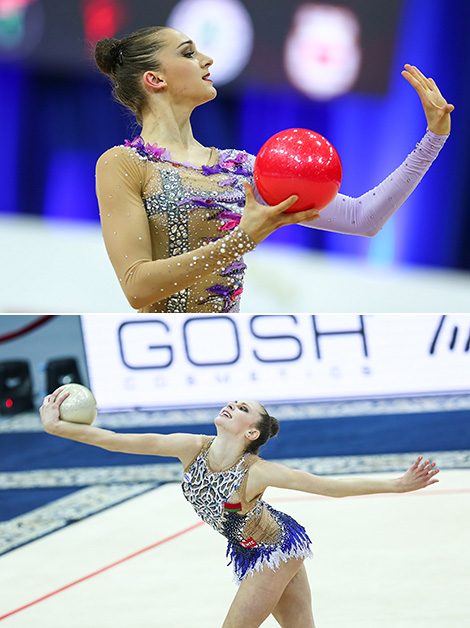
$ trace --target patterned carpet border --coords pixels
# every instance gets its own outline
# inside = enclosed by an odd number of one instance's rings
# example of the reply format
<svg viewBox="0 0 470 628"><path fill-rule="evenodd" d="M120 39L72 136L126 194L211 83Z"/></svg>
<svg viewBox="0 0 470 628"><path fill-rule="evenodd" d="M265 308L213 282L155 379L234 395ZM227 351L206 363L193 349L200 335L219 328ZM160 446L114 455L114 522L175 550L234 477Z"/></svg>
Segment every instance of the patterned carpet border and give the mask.
<svg viewBox="0 0 470 628"><path fill-rule="evenodd" d="M180 482L182 474L182 467L180 463L157 463L148 465L140 465L74 468L60 469L8 472L0 473L0 491L23 489L72 487L106 486L117 485L139 485L143 483L153 483ZM470 450L460 451L414 452L374 455L338 456L306 458L284 458L274 460L284 465L320 475L330 475L354 473L369 473L394 471L401 472L409 468L418 455L428 456L437 462L441 469L463 469L470 468Z"/></svg>
<svg viewBox="0 0 470 628"><path fill-rule="evenodd" d="M454 412L470 410L470 395L450 395L401 398L385 398L361 400L320 402L285 404L267 404L270 412L280 420L301 420L399 414L414 414L434 412ZM131 411L100 414L96 422L97 426L113 429L117 429L179 425L194 425L212 423L220 406L208 408L158 410L152 411ZM41 432L43 429L37 412L29 412L10 417L0 417L0 433Z"/></svg>
<svg viewBox="0 0 470 628"><path fill-rule="evenodd" d="M75 492L67 496L5 522L0 523L0 555L40 538L68 525L83 519L157 487L158 483L149 483L102 485L95 485Z"/></svg>

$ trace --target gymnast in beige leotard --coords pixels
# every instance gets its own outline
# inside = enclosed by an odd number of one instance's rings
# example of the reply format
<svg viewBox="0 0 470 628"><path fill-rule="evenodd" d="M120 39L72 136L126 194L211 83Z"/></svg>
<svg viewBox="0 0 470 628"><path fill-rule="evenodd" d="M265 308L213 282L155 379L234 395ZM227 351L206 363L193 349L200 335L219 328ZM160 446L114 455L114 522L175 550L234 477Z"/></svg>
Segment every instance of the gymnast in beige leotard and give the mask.
<svg viewBox="0 0 470 628"><path fill-rule="evenodd" d="M215 97L216 91L210 80L211 59L198 51L188 36L170 28L157 27L138 31L121 40L111 39L99 41L95 54L99 67L111 77L116 95L135 115L142 128L139 136L105 152L97 163L97 193L106 248L123 290L131 306L143 312L239 312L246 266L244 256L276 229L289 224L299 223L308 227L369 237L375 235L414 189L439 153L449 133L452 105L448 105L431 79L426 79L417 68L407 66L403 74L420 95L428 123L426 134L400 167L374 189L357 198L340 194L320 213L314 209L303 212L284 213L296 201L294 196L273 207L267 206L258 195L253 178L254 156L240 150L204 147L193 137L190 122L191 110Z"/></svg>

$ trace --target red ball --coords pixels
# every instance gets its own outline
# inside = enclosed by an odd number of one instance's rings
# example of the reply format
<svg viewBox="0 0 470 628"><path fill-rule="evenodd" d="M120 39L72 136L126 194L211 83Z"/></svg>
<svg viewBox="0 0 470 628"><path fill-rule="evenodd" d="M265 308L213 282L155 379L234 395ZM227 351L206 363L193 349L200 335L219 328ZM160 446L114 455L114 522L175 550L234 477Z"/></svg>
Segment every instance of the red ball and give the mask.
<svg viewBox="0 0 470 628"><path fill-rule="evenodd" d="M257 188L263 199L270 205L275 205L295 194L300 198L286 212L293 212L314 208L320 210L327 206L337 194L342 180L342 166L338 155L332 144L321 135L308 129L292 128L278 133L267 140L260 150L256 158L254 168L254 177Z"/></svg>

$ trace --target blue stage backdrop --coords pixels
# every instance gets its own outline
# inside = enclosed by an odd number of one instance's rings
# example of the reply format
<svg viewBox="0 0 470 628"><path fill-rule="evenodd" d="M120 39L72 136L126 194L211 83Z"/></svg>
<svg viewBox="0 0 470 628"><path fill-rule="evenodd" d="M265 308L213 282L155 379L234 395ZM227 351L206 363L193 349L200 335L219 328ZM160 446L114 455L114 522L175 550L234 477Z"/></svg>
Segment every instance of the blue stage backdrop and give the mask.
<svg viewBox="0 0 470 628"><path fill-rule="evenodd" d="M289 79L283 64L283 46L288 37L287 27L308 3L286 1L225 0L243 7L251 24L254 48L236 77L219 83L219 98L194 112L193 125L196 137L203 143L220 147L238 147L255 154L270 135L288 127L307 127L324 134L336 147L343 161L344 177L341 191L356 197L373 187L402 162L425 132L425 120L418 97L400 74L404 62L415 64L435 79L444 95L455 105L452 136L423 182L397 215L374 239L354 238L299 228L284 229L269 238L305 247L356 255L376 264L406 263L470 269L470 204L467 192L470 161L470 81L470 5L464 0L397 0L380 3L364 0L327 0L321 4L340 7L346 16L354 13L359 21L361 58L358 76L343 94L328 98L300 92ZM158 3L123 0L79 0L65 3L54 0L23 0L0 6L0 110L4 146L0 158L2 188L0 212L10 214L34 214L48 218L98 221L98 210L94 189L94 164L102 152L139 132L131 117L111 99L109 85L89 60L92 42L102 36L122 36L138 27L171 21L182 2L163 1ZM186 28L202 50L204 45ZM220 68L229 62L221 56Z"/></svg>

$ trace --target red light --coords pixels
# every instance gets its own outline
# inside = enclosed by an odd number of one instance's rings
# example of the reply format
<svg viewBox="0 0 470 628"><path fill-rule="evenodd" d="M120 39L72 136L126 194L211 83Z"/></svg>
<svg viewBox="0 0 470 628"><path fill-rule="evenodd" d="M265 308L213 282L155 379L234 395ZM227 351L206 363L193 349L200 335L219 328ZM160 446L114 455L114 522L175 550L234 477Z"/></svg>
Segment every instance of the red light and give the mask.
<svg viewBox="0 0 470 628"><path fill-rule="evenodd" d="M13 407L13 400L9 398L7 398L5 403L6 407L7 408L9 409Z"/></svg>
<svg viewBox="0 0 470 628"><path fill-rule="evenodd" d="M116 0L85 0L81 5L83 16L84 26L86 39L91 42L96 42L100 39L105 38L114 37L117 31L121 30L125 26L127 18L127 12L124 6L120 5Z"/></svg>

